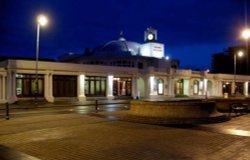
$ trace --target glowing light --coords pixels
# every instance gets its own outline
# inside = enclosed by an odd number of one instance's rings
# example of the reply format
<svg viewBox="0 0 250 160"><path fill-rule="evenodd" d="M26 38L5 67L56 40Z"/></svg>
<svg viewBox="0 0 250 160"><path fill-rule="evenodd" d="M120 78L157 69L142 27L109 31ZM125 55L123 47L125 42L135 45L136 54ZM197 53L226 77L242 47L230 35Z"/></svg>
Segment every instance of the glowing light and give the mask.
<svg viewBox="0 0 250 160"><path fill-rule="evenodd" d="M113 75L109 75L108 78L108 96L113 96L113 91L112 93L113 89Z"/></svg>
<svg viewBox="0 0 250 160"><path fill-rule="evenodd" d="M204 96L207 92L207 85L208 79L204 79Z"/></svg>
<svg viewBox="0 0 250 160"><path fill-rule="evenodd" d="M248 88L249 84L248 83L250 82L245 82L245 88L244 86L245 90L245 95L248 96Z"/></svg>
<svg viewBox="0 0 250 160"><path fill-rule="evenodd" d="M150 33L147 38L149 39L147 40L153 40L154 37L153 34Z"/></svg>
<svg viewBox="0 0 250 160"><path fill-rule="evenodd" d="M159 94L163 94L163 83L159 83L158 85L158 89L159 91L158 90Z"/></svg>
<svg viewBox="0 0 250 160"><path fill-rule="evenodd" d="M38 23L42 26L43 26L47 25L48 21L47 17L43 15L39 15L37 18Z"/></svg>
<svg viewBox="0 0 250 160"><path fill-rule="evenodd" d="M238 54L239 57L242 57L244 55L243 51L239 51Z"/></svg>
<svg viewBox="0 0 250 160"><path fill-rule="evenodd" d="M250 29L246 28L248 29L243 30L241 35L243 39L244 38L246 40L248 40L250 37Z"/></svg>
<svg viewBox="0 0 250 160"><path fill-rule="evenodd" d="M170 59L169 56L166 56L165 59L168 60Z"/></svg>
<svg viewBox="0 0 250 160"><path fill-rule="evenodd" d="M228 129L227 131L229 134L241 136L250 136L250 132L248 131L236 129Z"/></svg>
<svg viewBox="0 0 250 160"><path fill-rule="evenodd" d="M80 76L79 74L79 97L85 97L85 92L84 94L85 88L85 75L81 74Z"/></svg>

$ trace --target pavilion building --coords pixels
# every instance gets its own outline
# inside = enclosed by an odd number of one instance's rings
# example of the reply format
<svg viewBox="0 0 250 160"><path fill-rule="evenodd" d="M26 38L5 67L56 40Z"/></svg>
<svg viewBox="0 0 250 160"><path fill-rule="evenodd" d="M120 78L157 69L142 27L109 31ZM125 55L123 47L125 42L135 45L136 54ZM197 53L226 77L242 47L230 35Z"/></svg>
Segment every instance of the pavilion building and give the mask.
<svg viewBox="0 0 250 160"><path fill-rule="evenodd" d="M179 61L165 58L165 46L157 41L157 32L154 28L149 28L145 31L143 44L126 40L122 33L118 40L111 41L86 52L82 55L72 53L61 55L58 62L48 61L39 61L38 66L38 90L36 93L36 61L32 60L10 59L4 60L0 62L0 103L6 102L13 103L19 100L26 99L33 99L36 95L44 98L49 102L54 102L57 98L66 97L74 97L83 102L89 98L104 98L111 99L124 97L137 99L138 98L162 98L183 96L196 97L222 97L224 93L233 94L235 90L238 95L249 96L249 82L250 76L244 75L237 75L237 79L231 74L213 74L206 71L195 71L178 69Z"/></svg>

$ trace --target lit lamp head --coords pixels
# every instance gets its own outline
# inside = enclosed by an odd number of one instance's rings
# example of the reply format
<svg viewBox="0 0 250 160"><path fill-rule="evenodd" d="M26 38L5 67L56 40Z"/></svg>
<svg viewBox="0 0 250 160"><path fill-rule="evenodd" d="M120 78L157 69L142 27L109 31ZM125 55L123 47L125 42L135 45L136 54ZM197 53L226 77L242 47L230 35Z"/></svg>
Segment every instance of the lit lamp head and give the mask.
<svg viewBox="0 0 250 160"><path fill-rule="evenodd" d="M250 37L250 29L246 28L248 29L244 29L242 32L241 37L246 40L248 40Z"/></svg>
<svg viewBox="0 0 250 160"><path fill-rule="evenodd" d="M238 54L239 57L242 57L244 55L243 51L239 51Z"/></svg>
<svg viewBox="0 0 250 160"><path fill-rule="evenodd" d="M48 21L47 17L43 15L39 15L37 18L37 21L39 25L43 26L47 25Z"/></svg>

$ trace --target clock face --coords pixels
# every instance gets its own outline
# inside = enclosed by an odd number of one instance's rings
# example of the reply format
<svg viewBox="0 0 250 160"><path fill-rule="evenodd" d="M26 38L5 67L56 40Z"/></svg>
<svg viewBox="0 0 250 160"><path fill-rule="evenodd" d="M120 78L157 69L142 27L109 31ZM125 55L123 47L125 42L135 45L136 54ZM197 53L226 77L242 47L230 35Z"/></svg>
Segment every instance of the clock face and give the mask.
<svg viewBox="0 0 250 160"><path fill-rule="evenodd" d="M150 35L149 33L147 37L148 39L149 40L153 40L154 36L151 32Z"/></svg>

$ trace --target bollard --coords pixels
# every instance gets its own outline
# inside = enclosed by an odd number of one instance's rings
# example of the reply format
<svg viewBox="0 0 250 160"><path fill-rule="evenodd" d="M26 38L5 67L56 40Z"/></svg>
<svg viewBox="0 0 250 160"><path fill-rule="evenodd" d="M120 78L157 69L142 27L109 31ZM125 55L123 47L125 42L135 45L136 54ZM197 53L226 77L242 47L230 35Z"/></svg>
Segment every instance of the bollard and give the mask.
<svg viewBox="0 0 250 160"><path fill-rule="evenodd" d="M6 106L6 120L9 120L9 105L7 101Z"/></svg>
<svg viewBox="0 0 250 160"><path fill-rule="evenodd" d="M95 100L95 109L97 113L98 110L98 100Z"/></svg>

